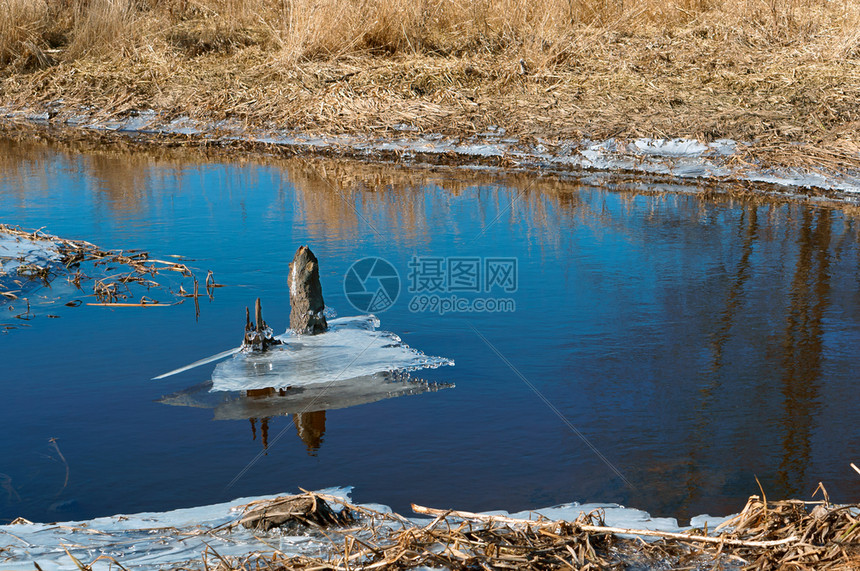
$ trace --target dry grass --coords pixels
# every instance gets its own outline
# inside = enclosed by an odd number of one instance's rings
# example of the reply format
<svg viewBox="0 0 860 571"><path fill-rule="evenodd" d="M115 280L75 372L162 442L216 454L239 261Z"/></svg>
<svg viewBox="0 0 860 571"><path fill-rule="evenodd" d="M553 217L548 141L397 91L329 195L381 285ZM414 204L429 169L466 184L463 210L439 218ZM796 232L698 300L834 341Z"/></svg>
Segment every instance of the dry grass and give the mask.
<svg viewBox="0 0 860 571"><path fill-rule="evenodd" d="M170 116L187 115L203 119L234 119L256 127L276 126L307 131L368 132L408 123L420 130L467 136L494 124L506 127L511 135L551 139L651 136L688 136L707 140L722 137L756 141L759 157L791 165L860 165L860 110L860 3L850 0L555 0L538 3L527 0L43 0L0 0L0 105L26 107L61 100L70 108L96 107L109 117L148 107Z"/></svg>
<svg viewBox="0 0 860 571"><path fill-rule="evenodd" d="M141 42L141 30L142 20L134 0L71 0L72 15L71 40L66 50L66 57L73 58L88 56L103 56L115 50L123 51L139 47Z"/></svg>
<svg viewBox="0 0 860 571"><path fill-rule="evenodd" d="M22 52L21 45L29 41L47 48L65 40L64 60L121 49L129 50L155 48L162 42L193 51L222 50L251 43L263 45L276 57L292 60L369 52L457 55L505 52L539 59L567 54L583 33L610 32L626 35L682 35L691 31L743 44L773 45L794 42L828 44L831 49L820 54L824 57L843 57L857 49L860 6L850 0L642 0L634 3L617 0L549 0L537 4L526 0L53 0L1 0L0 54L7 60Z"/></svg>
<svg viewBox="0 0 860 571"><path fill-rule="evenodd" d="M14 61L25 61L27 65L37 64L48 65L48 61L32 62L28 61L34 54L42 52L36 45L43 42L43 37L48 21L49 11L47 3L43 0L0 0L0 64L4 64Z"/></svg>
<svg viewBox="0 0 860 571"><path fill-rule="evenodd" d="M240 521L233 523L261 531L281 526L285 534L307 534L319 529L333 545L327 557L288 556L282 553L253 553L241 558L222 558L214 549L204 555L203 566L221 571L307 569L319 570L444 568L449 569L624 569L628 568L739 569L754 571L777 569L846 571L855 569L860 553L860 507L856 505L836 506L826 502L805 502L794 500L767 502L753 495L741 513L715 530L697 529L679 533L606 527L601 510L579 514L575 521L527 520L413 506L413 511L436 518L424 525L393 513L382 513L351 504L337 497L308 493L249 503ZM343 505L337 512L328 503Z"/></svg>

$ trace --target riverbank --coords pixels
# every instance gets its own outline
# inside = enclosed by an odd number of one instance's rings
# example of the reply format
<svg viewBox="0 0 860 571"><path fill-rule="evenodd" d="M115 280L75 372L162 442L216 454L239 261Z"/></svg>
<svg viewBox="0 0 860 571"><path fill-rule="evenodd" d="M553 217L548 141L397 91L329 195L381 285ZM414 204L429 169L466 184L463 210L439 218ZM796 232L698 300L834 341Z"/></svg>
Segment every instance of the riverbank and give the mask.
<svg viewBox="0 0 860 571"><path fill-rule="evenodd" d="M706 149L724 139L739 143L724 161L734 170L799 169L806 173L860 171L860 32L860 8L848 3L805 1L771 2L767 7L738 2L645 2L633 9L586 1L533 7L515 0L454 3L366 3L353 0L307 5L303 2L149 1L106 0L44 4L36 0L9 2L0 38L0 104L7 118L36 115L58 125L126 125L142 115L156 117L160 126L175 126L175 135L196 135L184 123L235 132L361 139L470 142L488 134L521 147L563 156L565 147L612 143L627 148L642 140L684 139ZM583 164L574 167L620 168L616 165Z"/></svg>
<svg viewBox="0 0 860 571"><path fill-rule="evenodd" d="M646 512L613 504L568 504L513 514L501 511L484 514L411 506L416 515L404 516L378 504L354 504L349 497L349 487L313 493L240 499L227 503L164 512L114 516L59 524L39 524L20 519L0 529L11 543L2 550L7 568L59 569L72 563L83 569L135 568L140 569L170 568L235 570L250 569L368 569L479 568L538 569L559 567L636 569L657 568L765 569L784 568L839 571L853 569L860 554L857 541L860 506L791 500L774 502L752 496L740 513L726 517L698 516L685 527L670 518L653 518Z"/></svg>

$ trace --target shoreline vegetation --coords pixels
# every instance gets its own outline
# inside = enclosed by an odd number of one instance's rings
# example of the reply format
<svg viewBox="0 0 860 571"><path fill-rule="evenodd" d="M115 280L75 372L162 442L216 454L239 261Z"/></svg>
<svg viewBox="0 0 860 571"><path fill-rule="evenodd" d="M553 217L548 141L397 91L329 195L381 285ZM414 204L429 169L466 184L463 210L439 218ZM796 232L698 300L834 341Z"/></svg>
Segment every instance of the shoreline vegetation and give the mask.
<svg viewBox="0 0 860 571"><path fill-rule="evenodd" d="M223 558L214 551L204 554L204 565L220 571L262 569L348 570L352 569L553 569L557 568L598 569L654 568L763 570L788 568L800 571L852 571L860 557L860 505L833 505L822 485L823 501L771 501L751 495L742 511L709 530L707 525L680 533L606 526L602 510L580 512L574 521L550 519L533 513L527 519L491 514L481 514L411 505L417 515L434 518L428 523L411 520L394 512L382 512L348 503L340 497L310 492L247 504L235 525L263 531L284 525L290 534L310 529L322 530L333 546L327 557L292 557L281 554L254 553L242 558ZM335 512L328 502L339 505Z"/></svg>
<svg viewBox="0 0 860 571"><path fill-rule="evenodd" d="M202 121L235 121L251 129L277 128L307 133L385 135L407 131L465 137L496 128L525 142L684 137L705 142L726 138L751 143L735 160L775 166L844 171L860 169L860 4L849 0L552 0L543 3L503 0L0 0L0 106L10 109L40 109L59 122L85 111L109 121L151 109L166 120L181 117Z"/></svg>
<svg viewBox="0 0 860 571"><path fill-rule="evenodd" d="M8 310L0 320L0 334L16 329L29 326L28 322L41 315L53 318L61 305L76 307L82 305L112 308L129 307L149 308L176 306L191 298L195 306L195 315L199 316L199 299L204 295L212 299L215 289L223 286L216 283L212 270L200 281L181 259L159 260L142 250L106 250L86 241L66 239L43 233L42 229L26 230L0 222L0 308ZM69 287L54 289L51 285L56 280L65 281ZM47 286L45 291L32 290L36 284ZM179 275L175 280L163 274ZM190 291L185 290L182 281L186 282ZM4 267L10 261L15 262Z"/></svg>
<svg viewBox="0 0 860 571"><path fill-rule="evenodd" d="M684 527L651 519L643 512L599 504L572 504L515 514L504 512L480 513L430 508L412 504L413 515L405 516L377 504L353 504L347 495L337 490L255 498L192 509L196 519L186 510L118 516L57 524L35 524L20 517L2 530L17 541L6 548L6 562L17 569L36 562L36 569L75 567L82 570L112 568L203 569L221 571L428 569L476 570L485 569L705 569L827 571L854 571L860 558L860 504L832 505L821 485L823 499L815 501L774 501L753 494L739 513L726 517L701 516Z"/></svg>

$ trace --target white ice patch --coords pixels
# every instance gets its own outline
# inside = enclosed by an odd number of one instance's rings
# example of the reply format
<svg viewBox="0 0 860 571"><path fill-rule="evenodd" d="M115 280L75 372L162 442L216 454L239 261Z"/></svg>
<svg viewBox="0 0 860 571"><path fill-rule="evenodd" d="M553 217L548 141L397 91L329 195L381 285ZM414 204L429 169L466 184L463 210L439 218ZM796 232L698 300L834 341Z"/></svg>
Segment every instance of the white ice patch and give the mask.
<svg viewBox="0 0 860 571"><path fill-rule="evenodd" d="M668 532L678 532L685 531L693 527L700 528L707 526L709 530L734 516L720 517L714 517L706 515L697 516L692 519L689 527L681 527L675 518L667 517L653 517L648 512L615 504L590 503L582 504L576 502L549 508L544 508L512 514L509 516L516 519L536 519L540 516L553 520L575 521L581 513L590 513L596 510L603 516L605 524L610 527Z"/></svg>
<svg viewBox="0 0 860 571"><path fill-rule="evenodd" d="M706 145L696 140L679 138L669 139L640 138L625 144L611 139L594 143L589 141L584 148L560 161L571 165L610 171L621 170L637 171L686 178L701 178L724 177L736 174L721 164L725 156L732 154L736 145L734 141L722 140Z"/></svg>
<svg viewBox="0 0 860 571"><path fill-rule="evenodd" d="M297 291L297 269L294 264L291 269L290 284L290 291L291 295L296 295Z"/></svg>
<svg viewBox="0 0 860 571"><path fill-rule="evenodd" d="M238 352L232 359L218 364L212 376L212 391L236 391L309 386L343 381L387 371L409 371L455 364L448 358L428 356L406 345L393 333L376 330L380 322L374 315L333 319L328 323L329 327L325 333L314 335L299 335L289 332L277 337L285 343L264 352Z"/></svg>
<svg viewBox="0 0 860 571"><path fill-rule="evenodd" d="M276 549L290 555L319 556L330 552L331 544L321 535L289 535L278 532L265 534L264 543L256 537L259 533L240 526L218 530L219 526L236 521L241 513L235 508L256 500L266 498L242 498L227 503L156 513L143 513L52 524L42 523L0 526L0 567L5 570L33 570L35 561L43 571L77 569L66 550L83 564L88 565L100 556L110 557L94 562L90 568L96 571L119 568L111 559L119 561L124 569L159 569L180 567L199 560L210 544L222 556L241 556L260 551L271 552ZM336 488L320 491L348 499L349 488ZM209 550L209 560L216 561L217 557Z"/></svg>
<svg viewBox="0 0 860 571"><path fill-rule="evenodd" d="M642 153L652 155L674 157L697 157L709 151L709 147L695 140L685 139L657 139L641 138L634 141L633 145L635 149Z"/></svg>
<svg viewBox="0 0 860 571"><path fill-rule="evenodd" d="M784 186L791 186L807 188L826 188L837 191L856 194L860 192L860 177L855 177L844 174L840 181L830 180L824 174L796 169L770 169L762 171L754 171L749 173L747 178L752 181L763 182Z"/></svg>
<svg viewBox="0 0 860 571"><path fill-rule="evenodd" d="M158 118L157 114L153 111L150 110L141 112L125 119L117 129L121 131L142 132L151 131L153 126L156 125Z"/></svg>
<svg viewBox="0 0 860 571"><path fill-rule="evenodd" d="M310 532L294 535L277 530L262 532L226 525L239 519L241 513L237 507L256 500L273 499L276 495L254 498L243 498L220 504L155 513L143 513L52 524L42 523L0 526L0 549L3 570L34 570L34 561L43 570L76 569L75 565L66 550L83 564L97 571L118 568L112 559L118 561L124 569L135 570L173 568L187 565L199 560L209 546L214 547L218 554L225 557L241 557L254 553L271 553L276 550L287 556L316 556L324 558L343 549L342 543L333 544L322 534ZM537 519L540 515L553 520L575 521L580 514L600 509L608 526L676 532L687 531L690 527L679 527L673 518L652 518L647 512L612 504L571 504L511 514L516 519ZM714 518L700 515L691 522L694 527L712 529L729 518ZM325 489L318 492L349 500L350 487ZM384 513L391 513L390 508L377 504L361 504L365 508ZM430 521L423 518L411 518L416 525L424 525ZM209 550L209 560L214 563L218 558ZM510 515L501 512L484 512L488 515ZM102 555L111 558L94 561Z"/></svg>
<svg viewBox="0 0 860 571"><path fill-rule="evenodd" d="M192 135L199 134L200 131L198 123L185 116L181 116L173 120L163 128L163 132L168 133L184 135Z"/></svg>
<svg viewBox="0 0 860 571"><path fill-rule="evenodd" d="M0 277L7 275L16 275L21 267L29 266L43 268L60 261L61 256L55 245L50 240L34 240L27 238L0 233Z"/></svg>
<svg viewBox="0 0 860 571"><path fill-rule="evenodd" d="M409 157L413 153L446 154L452 153L475 157L506 157L518 166L543 168L555 166L613 171L623 170L687 178L725 178L767 183L785 187L817 188L846 193L846 199L853 201L860 192L860 173L826 168L798 172L791 169L765 169L747 165L737 166L728 161L744 143L726 139L717 140L707 144L688 138L663 139L643 138L625 142L608 139L604 141L557 141L550 150L544 142L534 145L516 138L504 137L504 129L499 129L468 138L449 138L433 133L414 138L372 138L365 136L331 135L315 136L288 130L274 128L252 132L236 121L205 122L183 117L169 122L150 111L142 111L134 117L119 121L104 121L94 108L88 116L82 112L62 119L69 124L97 130L112 129L128 132L158 132L180 134L203 134L215 140L230 141L246 141L304 148L309 150L344 149L368 153L390 151ZM48 114L0 107L0 117L18 118L36 122L48 121ZM412 130L400 129L405 133Z"/></svg>
<svg viewBox="0 0 860 571"><path fill-rule="evenodd" d="M731 139L718 139L709 144L709 147L719 155L728 156L734 154L737 147L737 142Z"/></svg>

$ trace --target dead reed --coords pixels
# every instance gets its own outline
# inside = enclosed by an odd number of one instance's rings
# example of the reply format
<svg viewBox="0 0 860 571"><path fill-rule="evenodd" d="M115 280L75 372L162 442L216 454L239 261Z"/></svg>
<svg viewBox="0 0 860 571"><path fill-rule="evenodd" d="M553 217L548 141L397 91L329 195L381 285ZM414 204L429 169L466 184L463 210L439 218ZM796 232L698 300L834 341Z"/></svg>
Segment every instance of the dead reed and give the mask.
<svg viewBox="0 0 860 571"><path fill-rule="evenodd" d="M121 54L125 50L143 47L141 40L141 33L144 23L135 0L74 0L70 3L71 13L71 22L68 45L64 47L65 57L74 58L89 56L104 56L117 49Z"/></svg>
<svg viewBox="0 0 860 571"><path fill-rule="evenodd" d="M35 317L34 308L49 310L60 304L76 307L81 305L111 307L168 307L182 302L184 297L194 297L196 303L199 293L187 294L180 282L175 292L164 279L160 282L155 279L160 273L171 272L196 280L190 268L179 261L167 261L153 258L145 251L104 250L85 241L64 239L37 231L28 231L0 223L0 235L43 242L58 252L60 258L56 263L24 264L18 267L15 275L0 274L0 300L12 310L10 316L18 321L0 324L0 332L16 328ZM27 282L37 281L46 284L62 277L84 297L93 297L94 301L84 303L81 299L67 299L52 293L26 294ZM206 281L206 291L211 297L213 288L221 287L210 274ZM168 300L158 300L149 296L158 291ZM84 290L87 285L91 283L91 294ZM26 311L20 312L21 304L26 304ZM48 317L58 317L50 313Z"/></svg>
<svg viewBox="0 0 860 571"><path fill-rule="evenodd" d="M857 27L860 9L851 1L797 0L646 0L630 3L602 0L550 0L540 3L518 0L116 0L3 0L0 5L3 22L3 53L13 55L21 33L45 47L64 48L66 60L92 53L105 53L121 44L130 49L148 49L157 44L156 38L192 52L221 51L248 45L263 45L280 58L294 59L351 54L369 51L450 54L515 52L520 56L541 54L547 60L563 58L576 46L576 37L586 32L610 32L626 35L679 35L691 30L755 44L804 43L795 47L807 47L810 41L825 36L842 50L824 57L847 57L857 48Z"/></svg>
<svg viewBox="0 0 860 571"><path fill-rule="evenodd" d="M206 120L232 119L253 128L277 127L312 132L347 133L391 132L406 125L418 131L469 136L494 125L506 128L511 136L549 140L685 136L706 140L726 137L753 142L746 160L810 167L859 167L860 4L847 0L643 0L637 3L602 0L460 0L55 0L0 0L0 107L49 109L59 120L84 112L104 120L151 108L168 119L183 115Z"/></svg>
<svg viewBox="0 0 860 571"><path fill-rule="evenodd" d="M39 45L44 43L44 37L48 19L49 11L47 3L41 0L1 0L0 5L0 65L15 61L22 63L26 66L33 66L44 67L50 64Z"/></svg>
<svg viewBox="0 0 860 571"><path fill-rule="evenodd" d="M600 512L581 513L575 521L527 520L413 506L417 513L434 517L429 523L418 523L393 513L383 513L347 503L338 497L308 493L249 504L236 524L262 531L284 526L282 533L301 534L316 529L331 541L332 549L328 557L292 557L280 552L254 553L240 559L222 557L215 552L204 554L204 565L212 570L293 569L315 570L444 568L449 569L621 569L631 567L741 569L850 570L860 561L860 505L833 506L829 501L805 502L794 500L767 502L753 495L741 513L714 530L697 529L682 533L606 527Z"/></svg>

